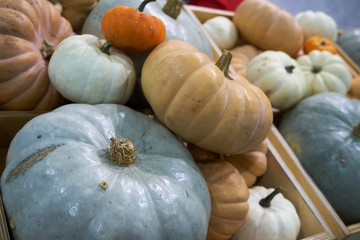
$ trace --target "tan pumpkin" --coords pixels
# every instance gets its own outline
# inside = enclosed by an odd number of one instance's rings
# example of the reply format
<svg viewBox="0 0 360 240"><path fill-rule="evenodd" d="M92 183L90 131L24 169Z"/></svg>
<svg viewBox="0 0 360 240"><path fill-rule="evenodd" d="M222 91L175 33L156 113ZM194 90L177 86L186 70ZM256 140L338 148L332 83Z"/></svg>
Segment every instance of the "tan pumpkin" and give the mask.
<svg viewBox="0 0 360 240"><path fill-rule="evenodd" d="M234 14L233 21L237 27L242 37L247 41L263 50L267 50L282 51L291 56L296 56L297 52L302 48L304 38L301 26L289 12L281 9L276 5L266 0L247 0L239 4Z"/></svg>
<svg viewBox="0 0 360 240"><path fill-rule="evenodd" d="M230 50L232 54L232 58L231 63L230 63L235 72L239 75L246 77L247 66L251 59L258 55L258 54L262 52L262 51L254 46L249 44L245 44L245 45L238 46Z"/></svg>
<svg viewBox="0 0 360 240"><path fill-rule="evenodd" d="M236 168L226 161L213 161L205 163L197 163L207 183L211 199L211 212L207 236L207 240L226 240L231 238L238 230L241 227L245 220L249 210L249 205L247 201L249 197L249 190L242 175L238 172Z"/></svg>
<svg viewBox="0 0 360 240"><path fill-rule="evenodd" d="M239 172L243 176L248 187L253 186L256 182L257 178L261 176L266 172L267 166L267 157L268 147L267 140L265 140L253 149L247 152L239 154L231 155L222 155L207 151L192 144L186 144L188 149L197 163L222 160L231 163Z"/></svg>
<svg viewBox="0 0 360 240"><path fill-rule="evenodd" d="M149 54L142 68L142 87L144 95L160 121L176 134L186 141L213 152L231 154L245 152L252 149L265 139L272 124L273 116L270 102L262 90L251 84L246 79L236 75L232 81L226 74L231 58L228 51L225 57L227 64L222 64L223 56L216 65L206 54L199 51L190 43L180 40L168 40L158 46Z"/></svg>
<svg viewBox="0 0 360 240"><path fill-rule="evenodd" d="M65 18L71 23L73 30L77 32L80 31L88 15L91 11L97 4L100 0L48 0L51 2L56 6L61 13L61 15Z"/></svg>
<svg viewBox="0 0 360 240"><path fill-rule="evenodd" d="M49 2L45 0L24 0L20 1L6 0L0 1L0 106L0 110L49 110L61 105L62 97L50 83L47 71L47 67L48 61L55 46L61 41L69 36L74 34L69 22L59 14L58 10Z"/></svg>
<svg viewBox="0 0 360 240"><path fill-rule="evenodd" d="M360 75L356 75L358 76L352 78L350 88L348 92L349 97L360 99Z"/></svg>

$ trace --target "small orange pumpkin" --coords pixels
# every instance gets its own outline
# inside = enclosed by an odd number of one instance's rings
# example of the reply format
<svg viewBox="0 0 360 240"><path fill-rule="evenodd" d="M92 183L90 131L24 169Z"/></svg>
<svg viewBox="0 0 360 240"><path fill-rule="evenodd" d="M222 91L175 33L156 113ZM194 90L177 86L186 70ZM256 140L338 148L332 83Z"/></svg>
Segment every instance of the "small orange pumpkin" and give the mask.
<svg viewBox="0 0 360 240"><path fill-rule="evenodd" d="M333 54L336 54L337 52L336 46L335 46L333 42L326 38L317 36L312 36L305 41L304 46L304 53L307 54L314 50L327 51Z"/></svg>
<svg viewBox="0 0 360 240"><path fill-rule="evenodd" d="M141 3L138 9L122 5L109 9L104 15L101 22L101 28L104 38L108 41L112 43L112 45L118 48L134 52L147 52L151 50L156 46L165 40L166 32L165 26L161 19L160 19L155 16L151 16L148 12L143 11L146 4L156 0L146 0Z"/></svg>
<svg viewBox="0 0 360 240"><path fill-rule="evenodd" d="M360 99L360 75L357 76L352 78L350 88L348 92L348 96L352 98L355 98Z"/></svg>

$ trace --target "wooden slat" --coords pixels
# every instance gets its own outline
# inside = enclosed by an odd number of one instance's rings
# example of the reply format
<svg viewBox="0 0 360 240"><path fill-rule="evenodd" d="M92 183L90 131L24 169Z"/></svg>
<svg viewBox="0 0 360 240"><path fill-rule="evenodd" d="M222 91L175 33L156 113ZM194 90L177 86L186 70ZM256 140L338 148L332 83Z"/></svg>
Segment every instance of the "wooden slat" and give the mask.
<svg viewBox="0 0 360 240"><path fill-rule="evenodd" d="M6 218L3 206L1 196L0 197L0 239L3 240L10 240L9 230L7 224Z"/></svg>

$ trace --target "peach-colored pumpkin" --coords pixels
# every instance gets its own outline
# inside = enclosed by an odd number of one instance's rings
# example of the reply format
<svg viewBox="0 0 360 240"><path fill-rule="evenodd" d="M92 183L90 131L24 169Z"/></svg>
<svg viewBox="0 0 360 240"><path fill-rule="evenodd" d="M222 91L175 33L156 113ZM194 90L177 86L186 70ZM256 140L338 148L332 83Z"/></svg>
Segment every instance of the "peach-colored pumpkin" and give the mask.
<svg viewBox="0 0 360 240"><path fill-rule="evenodd" d="M348 96L354 98L360 99L360 75L357 76L352 78L350 88L348 92Z"/></svg>
<svg viewBox="0 0 360 240"><path fill-rule="evenodd" d="M245 221L247 215L249 210L249 206L247 201L249 197L249 190L242 175L236 170L236 168L226 161L211 161L209 162L197 163L207 183L211 199L211 213L208 230L207 240L227 240L231 238L233 234L235 234Z"/></svg>
<svg viewBox="0 0 360 240"><path fill-rule="evenodd" d="M61 16L57 9L49 2L45 0L1 0L0 5L0 110L49 110L61 105L62 97L50 83L47 71L47 66L52 48L65 38L73 34L72 28L69 22Z"/></svg>
<svg viewBox="0 0 360 240"><path fill-rule="evenodd" d="M232 58L231 63L230 63L234 71L239 75L246 77L246 72L248 64L252 58L253 58L263 51L250 44L244 44L246 45L237 46L230 50L232 54Z"/></svg>
<svg viewBox="0 0 360 240"><path fill-rule="evenodd" d="M278 6L267 0L246 0L240 4L239 4L234 14L233 21L237 27L242 38L263 50L267 50L282 51L291 56L295 56L300 49L302 48L304 39L302 29L298 22L295 19L288 11L280 9Z"/></svg>

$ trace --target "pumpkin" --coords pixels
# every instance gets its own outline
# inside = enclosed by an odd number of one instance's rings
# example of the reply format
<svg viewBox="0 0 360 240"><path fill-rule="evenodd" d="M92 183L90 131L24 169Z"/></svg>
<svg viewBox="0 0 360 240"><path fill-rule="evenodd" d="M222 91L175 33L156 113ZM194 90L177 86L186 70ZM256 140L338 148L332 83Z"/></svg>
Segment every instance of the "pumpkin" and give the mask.
<svg viewBox="0 0 360 240"><path fill-rule="evenodd" d="M205 30L214 41L216 44L221 50L230 49L234 47L238 40L238 34L237 29L233 22L228 18L224 16L219 15L211 18L205 21L202 25L203 26Z"/></svg>
<svg viewBox="0 0 360 240"><path fill-rule="evenodd" d="M353 28L351 29L345 30L340 34L338 38L337 43L346 54L360 67L360 28Z"/></svg>
<svg viewBox="0 0 360 240"><path fill-rule="evenodd" d="M284 52L267 50L253 58L249 63L247 68L246 77L251 83L262 89L269 99L273 107L283 111L291 107L303 98L307 87L304 75L297 61Z"/></svg>
<svg viewBox="0 0 360 240"><path fill-rule="evenodd" d="M335 44L331 41L324 37L312 36L305 41L304 46L304 53L307 54L314 50L325 51L335 54L337 53L337 50Z"/></svg>
<svg viewBox="0 0 360 240"><path fill-rule="evenodd" d="M230 80L227 70L231 59L230 52L226 51L216 64L205 54L201 52L189 43L181 40L168 40L158 46L150 53L143 66L141 80L143 92L158 119L172 131L186 141L212 152L234 154L248 151L258 145L265 139L272 124L273 117L271 105L268 99L260 89L238 76L234 76L234 80Z"/></svg>
<svg viewBox="0 0 360 240"><path fill-rule="evenodd" d="M132 94L136 81L136 76L134 66L130 58L118 49L111 46L109 42L102 43L96 36L88 34L72 36L62 41L58 46L51 58L48 66L50 80L58 91L65 97L73 102L94 104L103 103L115 103L122 104L126 103Z"/></svg>
<svg viewBox="0 0 360 240"><path fill-rule="evenodd" d="M245 44L243 45L234 47L234 48L230 50L230 51L232 55L231 63L230 64L234 71L239 75L246 77L246 73L247 67L251 59L253 58L262 52L262 51L250 44Z"/></svg>
<svg viewBox="0 0 360 240"><path fill-rule="evenodd" d="M244 179L240 173L236 169L236 168L226 161L212 161L205 163L206 162L198 163L198 165L207 183L211 198L211 213L208 231L207 240L228 240L241 226L244 222L249 210L248 197L249 199L249 191Z"/></svg>
<svg viewBox="0 0 360 240"><path fill-rule="evenodd" d="M305 76L307 88L305 96L309 96L324 92L336 92L340 93L344 95L348 92L350 86L351 80L351 75L347 66L343 59L339 55L335 55L327 51L312 50L309 54L300 56L297 61Z"/></svg>
<svg viewBox="0 0 360 240"><path fill-rule="evenodd" d="M279 125L279 130L305 169L314 181L346 225L352 224L360 221L360 208L359 204L360 200L360 184L360 176L359 172L360 164L360 101L355 99L351 99L341 94L334 92L326 92L309 97L301 101L292 109L283 116Z"/></svg>
<svg viewBox="0 0 360 240"><path fill-rule="evenodd" d="M196 146L192 144L186 144L189 150L197 163L200 164L205 162L218 161L222 160L231 163L237 170L242 176L245 180L247 186L249 187L253 186L256 182L257 178L261 176L266 172L267 166L267 157L268 145L266 140L265 140L253 149L247 152L239 154L233 155L224 154L222 155L207 151Z"/></svg>
<svg viewBox="0 0 360 240"><path fill-rule="evenodd" d="M74 31L80 31L84 22L85 22L87 16L100 0L50 0L59 10L61 13L61 15L69 21Z"/></svg>
<svg viewBox="0 0 360 240"><path fill-rule="evenodd" d="M201 51L205 53L210 57L213 58L213 51L209 40L205 32L201 27L186 11L181 8L183 4L182 0L158 0L155 2L151 2L146 5L144 10L150 14L161 19L166 28L166 40L171 39L180 39L189 42L195 46ZM144 0L101 0L88 16L83 26L82 31L83 34L92 34L99 37L100 39L104 38L101 29L101 21L106 11L114 7L121 5L138 8L143 1ZM135 65L137 80L133 95L126 104L127 106L138 109L150 107L144 96L141 86L141 71L144 63L149 53L139 53L128 51L125 53L131 58Z"/></svg>
<svg viewBox="0 0 360 240"><path fill-rule="evenodd" d="M156 46L165 40L166 31L164 23L159 18L152 16L147 12L143 11L146 4L156 0L145 0L138 8L128 7L124 5L117 6L106 11L101 22L101 28L105 39L110 42L116 47L125 50L137 52L147 52L152 50Z"/></svg>
<svg viewBox="0 0 360 240"><path fill-rule="evenodd" d="M254 240L264 240L262 239L271 240L296 240L301 226L300 220L294 205L282 195L283 187L272 188L268 188L261 186L255 186L249 189L250 195L248 200L249 206L249 211L244 223L234 235L232 239L235 240L249 239Z"/></svg>
<svg viewBox="0 0 360 240"><path fill-rule="evenodd" d="M4 0L0 2L0 60L0 110L50 110L62 104L63 98L50 83L47 71L47 63L55 46L64 39L74 34L69 22L59 14L58 10L49 2L45 0L26 0L20 1Z"/></svg>
<svg viewBox="0 0 360 240"><path fill-rule="evenodd" d="M360 75L356 75L358 76L352 78L350 87L348 92L348 96L358 98L356 99L360 99Z"/></svg>
<svg viewBox="0 0 360 240"><path fill-rule="evenodd" d="M326 38L333 42L336 42L338 33L337 24L335 20L329 15L322 11L316 11L308 10L306 11L297 13L295 16L295 20L299 23L303 31L305 42L309 38L313 36L317 36Z"/></svg>
<svg viewBox="0 0 360 240"><path fill-rule="evenodd" d="M247 0L239 4L234 13L233 22L237 27L242 38L243 38L248 42L263 50L267 50L282 51L291 56L295 56L302 47L303 45L303 35L301 27L291 14L288 11L282 10L276 5L266 0Z"/></svg>
<svg viewBox="0 0 360 240"><path fill-rule="evenodd" d="M1 192L7 217L14 227L12 233L16 239L132 239L206 239L210 212L210 197L206 182L186 147L167 129L149 117L122 105L108 104L93 105L81 104L68 104L31 120L19 131L12 141L7 154L5 169L1 177Z"/></svg>

